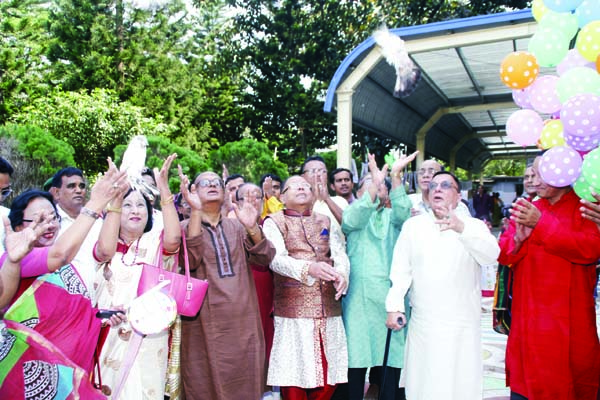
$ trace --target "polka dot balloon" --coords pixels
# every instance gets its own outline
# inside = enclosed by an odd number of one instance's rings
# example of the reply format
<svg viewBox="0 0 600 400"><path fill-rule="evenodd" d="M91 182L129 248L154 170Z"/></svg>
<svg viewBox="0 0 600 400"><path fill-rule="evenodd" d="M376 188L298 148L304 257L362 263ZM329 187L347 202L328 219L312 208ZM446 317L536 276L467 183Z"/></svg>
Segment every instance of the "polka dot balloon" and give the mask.
<svg viewBox="0 0 600 400"><path fill-rule="evenodd" d="M574 149L580 151L589 151L594 149L600 146L600 134L593 135L587 136L579 136L571 135L567 133L563 133L564 137L565 143Z"/></svg>
<svg viewBox="0 0 600 400"><path fill-rule="evenodd" d="M563 124L565 132L575 136L586 136L595 135L600 133L600 97L587 93L571 96L563 105L560 114L560 118Z"/></svg>
<svg viewBox="0 0 600 400"><path fill-rule="evenodd" d="M552 186L557 187L563 187L572 185L576 181L580 174L582 169L582 160L580 155L574 150L566 146L556 146L547 151L541 158L539 166L539 172L543 181Z"/></svg>
<svg viewBox="0 0 600 400"><path fill-rule="evenodd" d="M542 130L540 140L540 144L543 149L548 149L557 146L565 146L565 140L563 136L563 126L561 120L549 120L546 121Z"/></svg>
<svg viewBox="0 0 600 400"><path fill-rule="evenodd" d="M596 199L590 194L593 189L595 193L600 193L600 188L595 188L591 187L589 183L585 179L582 174L573 184L573 188L576 194L581 198L591 202L596 202Z"/></svg>
<svg viewBox="0 0 600 400"><path fill-rule="evenodd" d="M585 155L583 162L582 169L582 174L585 179L591 186L596 188L600 188L600 148L596 148L596 149Z"/></svg>
<svg viewBox="0 0 600 400"><path fill-rule="evenodd" d="M518 110L509 117L506 123L506 130L508 138L515 143L522 146L534 145L539 140L543 126L543 121L539 114L532 110Z"/></svg>
<svg viewBox="0 0 600 400"><path fill-rule="evenodd" d="M535 110L541 113L552 114L561 109L562 103L558 96L556 88L559 78L553 75L539 76L534 83L530 87L530 103Z"/></svg>
<svg viewBox="0 0 600 400"><path fill-rule="evenodd" d="M596 21L593 21L584 26L578 34L576 42L576 48L585 59L594 62L600 53L600 20Z"/></svg>
<svg viewBox="0 0 600 400"><path fill-rule="evenodd" d="M530 97L530 93L531 85L523 89L513 89L512 96L513 100L518 107L524 109L531 109L533 108L531 104Z"/></svg>
<svg viewBox="0 0 600 400"><path fill-rule="evenodd" d="M567 12L575 10L582 2L584 0L544 0L544 5L549 9L558 12Z"/></svg>
<svg viewBox="0 0 600 400"><path fill-rule="evenodd" d="M539 65L543 67L553 67L559 64L561 60L565 57L569 49L570 39L555 26L540 26L528 42L528 51L534 55Z"/></svg>
<svg viewBox="0 0 600 400"><path fill-rule="evenodd" d="M539 65L534 55L528 52L520 51L519 51L508 54L501 63L500 72L500 76L503 83L512 89L522 89L532 84L538 75L539 71Z"/></svg>

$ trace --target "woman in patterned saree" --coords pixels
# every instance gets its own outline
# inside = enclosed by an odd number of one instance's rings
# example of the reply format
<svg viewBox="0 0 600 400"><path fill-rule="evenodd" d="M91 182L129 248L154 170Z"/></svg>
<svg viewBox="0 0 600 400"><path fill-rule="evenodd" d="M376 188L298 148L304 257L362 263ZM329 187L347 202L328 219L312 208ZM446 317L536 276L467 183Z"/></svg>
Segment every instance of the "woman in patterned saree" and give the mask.
<svg viewBox="0 0 600 400"><path fill-rule="evenodd" d="M59 220L52 198L48 193L36 190L26 191L14 200L9 216L11 225L9 231L30 233L41 225L45 228L27 246L29 253L21 261L20 257L4 255L0 261L5 267L15 271L15 263L21 263L21 269L47 271L57 263L63 265L54 272L41 275L33 283L11 306L6 313L0 339L0 398L53 399L79 397L88 399L103 398L100 392L94 389L89 377L93 364L93 357L97 342L101 323L91 302L88 291L75 266L70 263L94 222L109 201L127 189L126 174L120 173L112 163L107 173L99 179L92 190L90 199L72 226L57 240ZM112 316L111 323L121 322L120 316ZM12 293L3 293L2 299L10 299ZM7 237L7 248L13 246ZM11 285L11 290L16 289L16 285Z"/></svg>
<svg viewBox="0 0 600 400"><path fill-rule="evenodd" d="M138 190L130 190L123 196L114 200L109 208L94 251L95 259L102 264L96 277L99 308L110 309L122 307L127 308L136 295L143 263L157 266L162 259L165 268L169 269L174 265L181 241L181 232L178 216L168 184L168 170L177 155L173 154L166 159L160 172L155 172L162 207L163 229L153 229L152 212L152 205L149 199ZM141 337L127 322L111 328L101 352L99 360L103 385L109 386L114 396L118 392L120 398L130 400L153 399L164 400L168 350L168 331Z"/></svg>

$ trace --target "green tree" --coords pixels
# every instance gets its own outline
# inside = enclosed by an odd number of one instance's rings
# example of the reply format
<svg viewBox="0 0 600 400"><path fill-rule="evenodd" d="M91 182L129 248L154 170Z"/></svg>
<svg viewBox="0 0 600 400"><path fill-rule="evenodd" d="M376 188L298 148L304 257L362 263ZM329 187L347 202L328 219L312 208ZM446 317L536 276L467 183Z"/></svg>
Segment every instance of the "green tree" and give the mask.
<svg viewBox="0 0 600 400"><path fill-rule="evenodd" d="M230 174L238 173L243 175L247 181L254 182L259 182L261 175L267 173L273 173L278 175L284 180L288 175L287 166L283 163L275 158L272 151L270 151L266 144L255 140L246 138L239 141L227 143L218 149L211 152L210 157L211 163L215 171L222 172L222 164L226 165Z"/></svg>
<svg viewBox="0 0 600 400"><path fill-rule="evenodd" d="M12 186L15 193L19 193L28 188L39 187L60 168L75 165L73 147L67 143L55 137L49 132L35 126L9 124L0 127L0 155L9 161L15 169L12 181Z"/></svg>
<svg viewBox="0 0 600 400"><path fill-rule="evenodd" d="M322 113L323 102L328 84L344 57L383 23L390 27L407 26L502 10L506 6L516 8L526 7L528 3L522 0L463 2L459 1L408 0L398 1L383 0L343 1L334 0L314 1L284 0L278 1L251 0L227 0L228 5L244 12L236 12L231 28L241 39L231 43L229 50L220 54L221 62L234 64L236 70L243 71L245 112L242 126L249 127L253 136L281 149L282 159L290 165L296 165L308 154L332 144L336 140L333 115ZM355 142L367 143L371 151L382 156L395 143L355 126ZM364 146L357 146L360 155L365 152Z"/></svg>
<svg viewBox="0 0 600 400"><path fill-rule="evenodd" d="M56 137L69 143L75 149L75 159L77 166L89 175L104 171L106 167L106 158L112 156L114 147L120 144L127 143L132 136L142 134L168 137L176 128L157 119L144 117L142 109L125 102L119 101L115 93L109 90L102 90L98 89L89 94L82 92L56 92L50 97L43 97L35 100L14 117L15 122L34 125L38 126L50 132Z"/></svg>
<svg viewBox="0 0 600 400"><path fill-rule="evenodd" d="M177 157L173 165L175 168L178 164L182 166L182 171L192 180L198 173L212 169L211 168L209 161L201 157L193 151L187 148L176 145L166 138L158 136L147 136L149 145L146 156L146 166L160 169L165 159L171 154L176 153ZM177 169L173 168L170 172L169 186L174 194L180 191L180 180L177 174ZM114 152L114 160L118 166L128 145L122 144L115 147Z"/></svg>
<svg viewBox="0 0 600 400"><path fill-rule="evenodd" d="M46 50L46 45L48 38L44 28L45 22L47 1L41 0L5 0L0 2L0 124L5 123L11 115L31 98L46 92L48 87L43 83L43 77L49 67L42 57Z"/></svg>

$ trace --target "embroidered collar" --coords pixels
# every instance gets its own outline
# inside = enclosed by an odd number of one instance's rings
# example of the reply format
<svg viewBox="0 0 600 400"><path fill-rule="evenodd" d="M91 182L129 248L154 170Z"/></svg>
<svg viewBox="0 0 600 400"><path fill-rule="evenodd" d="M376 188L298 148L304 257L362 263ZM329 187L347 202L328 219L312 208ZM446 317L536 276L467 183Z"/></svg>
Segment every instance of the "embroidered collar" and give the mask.
<svg viewBox="0 0 600 400"><path fill-rule="evenodd" d="M299 212L294 210L288 209L284 209L283 212L285 216L299 217L304 216L311 216L312 212L313 211L309 209L302 212Z"/></svg>

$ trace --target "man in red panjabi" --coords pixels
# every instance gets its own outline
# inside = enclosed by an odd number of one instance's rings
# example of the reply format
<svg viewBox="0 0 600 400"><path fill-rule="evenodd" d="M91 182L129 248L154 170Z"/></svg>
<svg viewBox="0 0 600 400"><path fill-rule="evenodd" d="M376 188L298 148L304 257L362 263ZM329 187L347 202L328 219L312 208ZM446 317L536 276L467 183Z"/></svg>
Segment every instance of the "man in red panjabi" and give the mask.
<svg viewBox="0 0 600 400"><path fill-rule="evenodd" d="M513 264L514 274L511 330L509 335L506 354L507 385L511 387L511 399L544 400L595 400L598 392L600 372L600 345L596 328L595 302L593 295L596 279L595 267L600 257L600 231L593 222L582 217L580 200L570 187L554 187L543 182L538 171L540 156L534 162L534 183L539 200L532 203L520 198L511 209L511 226L500 239L501 253L499 262L506 265Z"/></svg>

